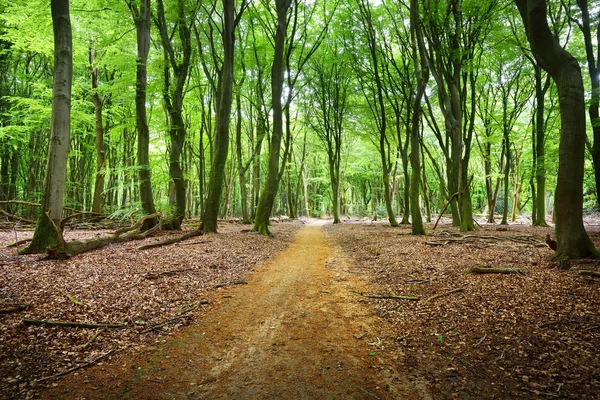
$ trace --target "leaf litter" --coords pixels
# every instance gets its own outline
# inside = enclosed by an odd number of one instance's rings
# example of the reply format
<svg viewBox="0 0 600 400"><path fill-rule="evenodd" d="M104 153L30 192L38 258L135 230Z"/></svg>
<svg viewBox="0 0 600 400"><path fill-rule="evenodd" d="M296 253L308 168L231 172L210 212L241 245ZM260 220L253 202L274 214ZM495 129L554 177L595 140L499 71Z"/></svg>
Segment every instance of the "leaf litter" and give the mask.
<svg viewBox="0 0 600 400"><path fill-rule="evenodd" d="M28 305L24 310L0 314L0 398L37 398L41 387L55 385L53 378L84 365L100 364L123 352L136 352L163 342L184 325L192 323L208 310L221 287L244 283L246 275L274 254L288 246L295 232L303 225L299 222L273 223L273 238L247 233L247 227L237 223L219 222L219 234L206 234L178 244L140 251L136 249L139 245L161 240L180 233L165 232L142 241L128 242L85 253L65 261L41 260L42 256L16 256L16 249L5 247L15 241L15 230L0 230L0 309L8 309L17 305ZM104 324L127 324L125 329L90 329L47 326L24 326L23 319ZM87 238L106 234L99 230L73 230L66 233L66 240ZM33 236L31 230L16 231L19 240Z"/></svg>
<svg viewBox="0 0 600 400"><path fill-rule="evenodd" d="M381 293L405 296L419 296L420 301L401 301L391 298L364 298L374 306L376 314L390 323L386 351L390 360L402 360L402 368L411 367L420 371L426 379L435 398L445 399L540 398L597 399L600 392L600 279L580 276L575 273L577 268L599 270L597 262L571 262L572 271L561 270L548 259L554 252L542 245L546 234L553 234L552 229L511 224L507 229L485 224L471 238L448 225L441 225L429 236L411 236L410 226L392 228L385 224L348 221L342 224L326 226L327 235L353 258L353 272L368 276ZM528 274L465 274L466 269L482 266L528 269ZM600 246L600 234L595 229L589 234L596 245ZM428 241L444 242L438 245L430 245ZM521 245L515 246L515 237Z"/></svg>

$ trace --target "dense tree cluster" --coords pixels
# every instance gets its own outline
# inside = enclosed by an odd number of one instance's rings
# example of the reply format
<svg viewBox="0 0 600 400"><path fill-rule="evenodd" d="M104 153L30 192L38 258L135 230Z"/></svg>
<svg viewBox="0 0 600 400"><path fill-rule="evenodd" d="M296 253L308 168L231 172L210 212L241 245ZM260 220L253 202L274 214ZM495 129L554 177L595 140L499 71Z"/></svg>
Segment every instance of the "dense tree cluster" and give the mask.
<svg viewBox="0 0 600 400"><path fill-rule="evenodd" d="M36 219L48 229L73 208L113 216L161 212L169 217L166 226L179 230L186 217L201 216L203 231L216 231L218 217L240 216L245 223L254 222L254 230L268 235L269 217L275 214L317 216L332 215L336 223L345 215L387 218L392 226L411 223L415 234L425 233L423 222L449 205L454 225L464 230L475 230L474 213L486 213L488 222L506 223L528 213L536 226L556 218L559 254L586 256L595 253L581 223L582 208L597 208L600 177L599 85L596 35L599 5L596 1L362 0L221 0L52 0L52 13L46 1L0 1L0 203L4 214ZM149 217L143 224L148 230L159 222ZM42 209L26 205L41 200ZM53 241L36 245L42 250ZM591 119L585 124L585 106Z"/></svg>

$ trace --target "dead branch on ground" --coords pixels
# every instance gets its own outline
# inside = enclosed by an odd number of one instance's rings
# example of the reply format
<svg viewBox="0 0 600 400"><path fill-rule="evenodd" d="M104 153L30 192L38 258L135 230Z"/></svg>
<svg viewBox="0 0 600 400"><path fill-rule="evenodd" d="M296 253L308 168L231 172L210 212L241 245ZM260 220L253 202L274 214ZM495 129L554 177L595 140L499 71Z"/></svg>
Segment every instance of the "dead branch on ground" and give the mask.
<svg viewBox="0 0 600 400"><path fill-rule="evenodd" d="M579 275L584 276L600 277L600 271L588 270L576 270L575 273Z"/></svg>
<svg viewBox="0 0 600 400"><path fill-rule="evenodd" d="M35 382L41 382L50 379L57 378L86 367L95 364L102 359L112 354L115 350L113 349L91 361L85 363L69 369L47 377L45 377L35 380Z"/></svg>
<svg viewBox="0 0 600 400"><path fill-rule="evenodd" d="M483 267L473 267L466 270L465 273L470 274L526 274L530 271L525 268L505 268Z"/></svg>
<svg viewBox="0 0 600 400"><path fill-rule="evenodd" d="M178 321L179 320L192 317L192 315L186 314L187 315L182 315L172 318L163 321L152 325L150 326L146 329L139 333L144 334L170 324Z"/></svg>
<svg viewBox="0 0 600 400"><path fill-rule="evenodd" d="M23 311L29 308L31 306L28 304L17 304L4 308L0 309L0 314L9 314L11 313Z"/></svg>
<svg viewBox="0 0 600 400"><path fill-rule="evenodd" d="M11 214L3 210L0 210L0 215L2 215L6 217L10 220L14 220L15 221L33 225L35 222L31 220Z"/></svg>
<svg viewBox="0 0 600 400"><path fill-rule="evenodd" d="M23 325L44 326L74 327L82 328L95 329L101 328L118 329L124 328L128 325L125 323L110 324L94 323L86 323L63 321L41 320L35 320L23 319Z"/></svg>
<svg viewBox="0 0 600 400"><path fill-rule="evenodd" d="M451 290L435 295L430 297L425 300L425 302L429 302L436 299L450 294L459 292L463 292L465 290L462 288L456 288Z"/></svg>
<svg viewBox="0 0 600 400"><path fill-rule="evenodd" d="M350 291L352 292L368 298L390 299L403 300L409 300L416 301L420 300L420 298L416 296L405 296L393 294L376 294L378 293L371 294L354 291Z"/></svg>
<svg viewBox="0 0 600 400"><path fill-rule="evenodd" d="M199 236L205 234L201 230L197 229L175 238L172 238L158 242L144 245L137 247L137 250L144 250L162 246L177 243L188 239L194 237Z"/></svg>

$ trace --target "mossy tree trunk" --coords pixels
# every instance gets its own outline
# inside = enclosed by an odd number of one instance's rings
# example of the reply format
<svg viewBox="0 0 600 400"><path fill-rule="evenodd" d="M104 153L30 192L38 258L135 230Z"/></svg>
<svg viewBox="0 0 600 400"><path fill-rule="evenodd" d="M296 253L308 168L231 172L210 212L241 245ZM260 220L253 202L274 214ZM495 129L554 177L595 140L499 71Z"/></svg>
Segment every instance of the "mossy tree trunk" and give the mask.
<svg viewBox="0 0 600 400"><path fill-rule="evenodd" d="M229 144L229 128L233 94L234 53L235 39L235 27L239 22L243 9L236 16L234 0L223 0L223 27L222 31L223 49L223 64L221 68L217 88L218 98L218 108L216 118L214 141L214 154L210 174L210 178L208 186L208 195L200 229L205 232L217 232L217 221L225 175L225 169Z"/></svg>
<svg viewBox="0 0 600 400"><path fill-rule="evenodd" d="M264 235L270 235L269 227L269 220L278 189L279 181L279 165L280 151L283 133L283 112L281 99L283 90L284 53L287 30L287 14L291 4L292 0L276 0L277 22L275 37L275 42L274 55L271 73L272 108L273 118L273 130L270 143L267 176L264 186L260 194L257 206L254 224L252 231L260 233Z"/></svg>
<svg viewBox="0 0 600 400"><path fill-rule="evenodd" d="M52 223L59 224L62 217L63 200L66 176L68 150L69 152L71 97L73 64L72 49L72 33L68 0L51 0L51 9L54 39L54 71L51 131L48 150L47 166L41 201L41 211L31 243L21 253L26 254L40 253L57 244L60 239Z"/></svg>
<svg viewBox="0 0 600 400"><path fill-rule="evenodd" d="M128 0L128 5L135 23L136 31L137 49L136 72L136 94L135 98L136 114L137 136L138 140L137 147L137 155L139 183L139 193L143 211L148 215L152 215L156 213L152 191L151 176L151 171L149 163L149 144L150 140L149 129L147 121L146 105L147 73L147 63L150 45L150 36L151 0ZM142 230L149 230L159 223L157 218L150 218L145 220Z"/></svg>

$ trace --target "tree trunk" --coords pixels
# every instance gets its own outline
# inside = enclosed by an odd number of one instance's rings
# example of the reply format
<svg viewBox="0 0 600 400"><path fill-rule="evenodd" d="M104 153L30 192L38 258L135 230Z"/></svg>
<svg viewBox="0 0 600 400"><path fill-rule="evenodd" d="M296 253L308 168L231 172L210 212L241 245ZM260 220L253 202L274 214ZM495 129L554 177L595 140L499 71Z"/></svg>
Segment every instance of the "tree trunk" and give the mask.
<svg viewBox="0 0 600 400"><path fill-rule="evenodd" d="M411 151L410 155L411 171L411 183L410 204L412 224L412 235L422 235L426 233L423 224L419 199L421 178L420 174L421 170L420 159L420 137L419 133L421 118L421 100L423 96L428 76L427 66L424 55L425 49L420 26L418 6L417 0L411 0L410 5L410 16L412 48L415 73L417 80L411 128Z"/></svg>
<svg viewBox="0 0 600 400"><path fill-rule="evenodd" d="M281 100L283 89L284 50L287 27L287 13L291 4L291 0L275 0L277 11L277 23L275 37L275 45L271 81L272 97L273 129L270 146L267 176L265 184L260 194L257 207L255 220L252 231L260 233L264 235L270 235L268 227L270 217L279 186L279 157L281 144L283 133L283 113Z"/></svg>
<svg viewBox="0 0 600 400"><path fill-rule="evenodd" d="M137 51L136 74L136 122L138 134L137 153L140 199L142 204L142 208L145 214L151 215L156 213L152 192L151 173L149 162L149 130L147 122L146 106L147 72L147 63L150 44L150 30L151 0L139 0L139 7L137 0L130 0L128 4L135 22L136 29ZM142 229L147 230L155 226L158 222L157 218L145 219Z"/></svg>
<svg viewBox="0 0 600 400"><path fill-rule="evenodd" d="M237 165L238 174L240 186L242 217L242 224L250 224L250 216L248 210L248 205L246 181L246 169L243 165L242 154L242 123L241 96L239 92L236 95L236 108L237 112L236 131L236 143Z"/></svg>
<svg viewBox="0 0 600 400"><path fill-rule="evenodd" d="M234 15L235 11L234 0L223 0L223 16L224 24L222 36L223 42L223 63L219 79L218 108L216 119L213 161L211 167L207 201L202 219L201 230L205 232L217 232L217 221L223 186L225 178L225 168L227 159L229 143L229 127L233 93L233 82L235 31Z"/></svg>
<svg viewBox="0 0 600 400"><path fill-rule="evenodd" d="M583 185L585 138L586 134L584 89L580 67L570 53L563 49L548 27L545 0L515 0L520 13L535 57L542 67L547 70L557 85L561 118L561 138L559 146L559 163L555 205L556 217L556 235L558 246L555 258L570 258L599 257L599 252L595 248L583 226Z"/></svg>
<svg viewBox="0 0 600 400"><path fill-rule="evenodd" d="M95 64L96 60L96 49L94 44L89 48L89 59L91 75L92 95L92 101L94 105L95 117L95 135L96 165L96 170L94 190L92 206L92 212L97 213L102 213L102 198L104 186L106 163L106 154L104 148L104 132L103 117L102 113L103 109L103 103L98 92L98 69Z"/></svg>
<svg viewBox="0 0 600 400"><path fill-rule="evenodd" d="M30 254L44 252L47 248L57 245L59 237L52 223L59 224L62 216L63 202L70 135L71 94L73 65L72 50L72 34L68 0L51 0L51 9L54 38L54 72L51 131L48 152L48 158L41 201L42 211L36 225L36 229L30 245L24 249L21 254Z"/></svg>
<svg viewBox="0 0 600 400"><path fill-rule="evenodd" d="M535 162L536 166L535 173L536 177L537 195L535 199L536 203L536 212L533 221L533 225L540 226L547 226L546 219L546 200L545 196L546 190L545 143L544 117L545 99L545 95L548 85L542 86L541 68L538 63L535 67L535 89L536 97L535 120L535 138L536 160Z"/></svg>

